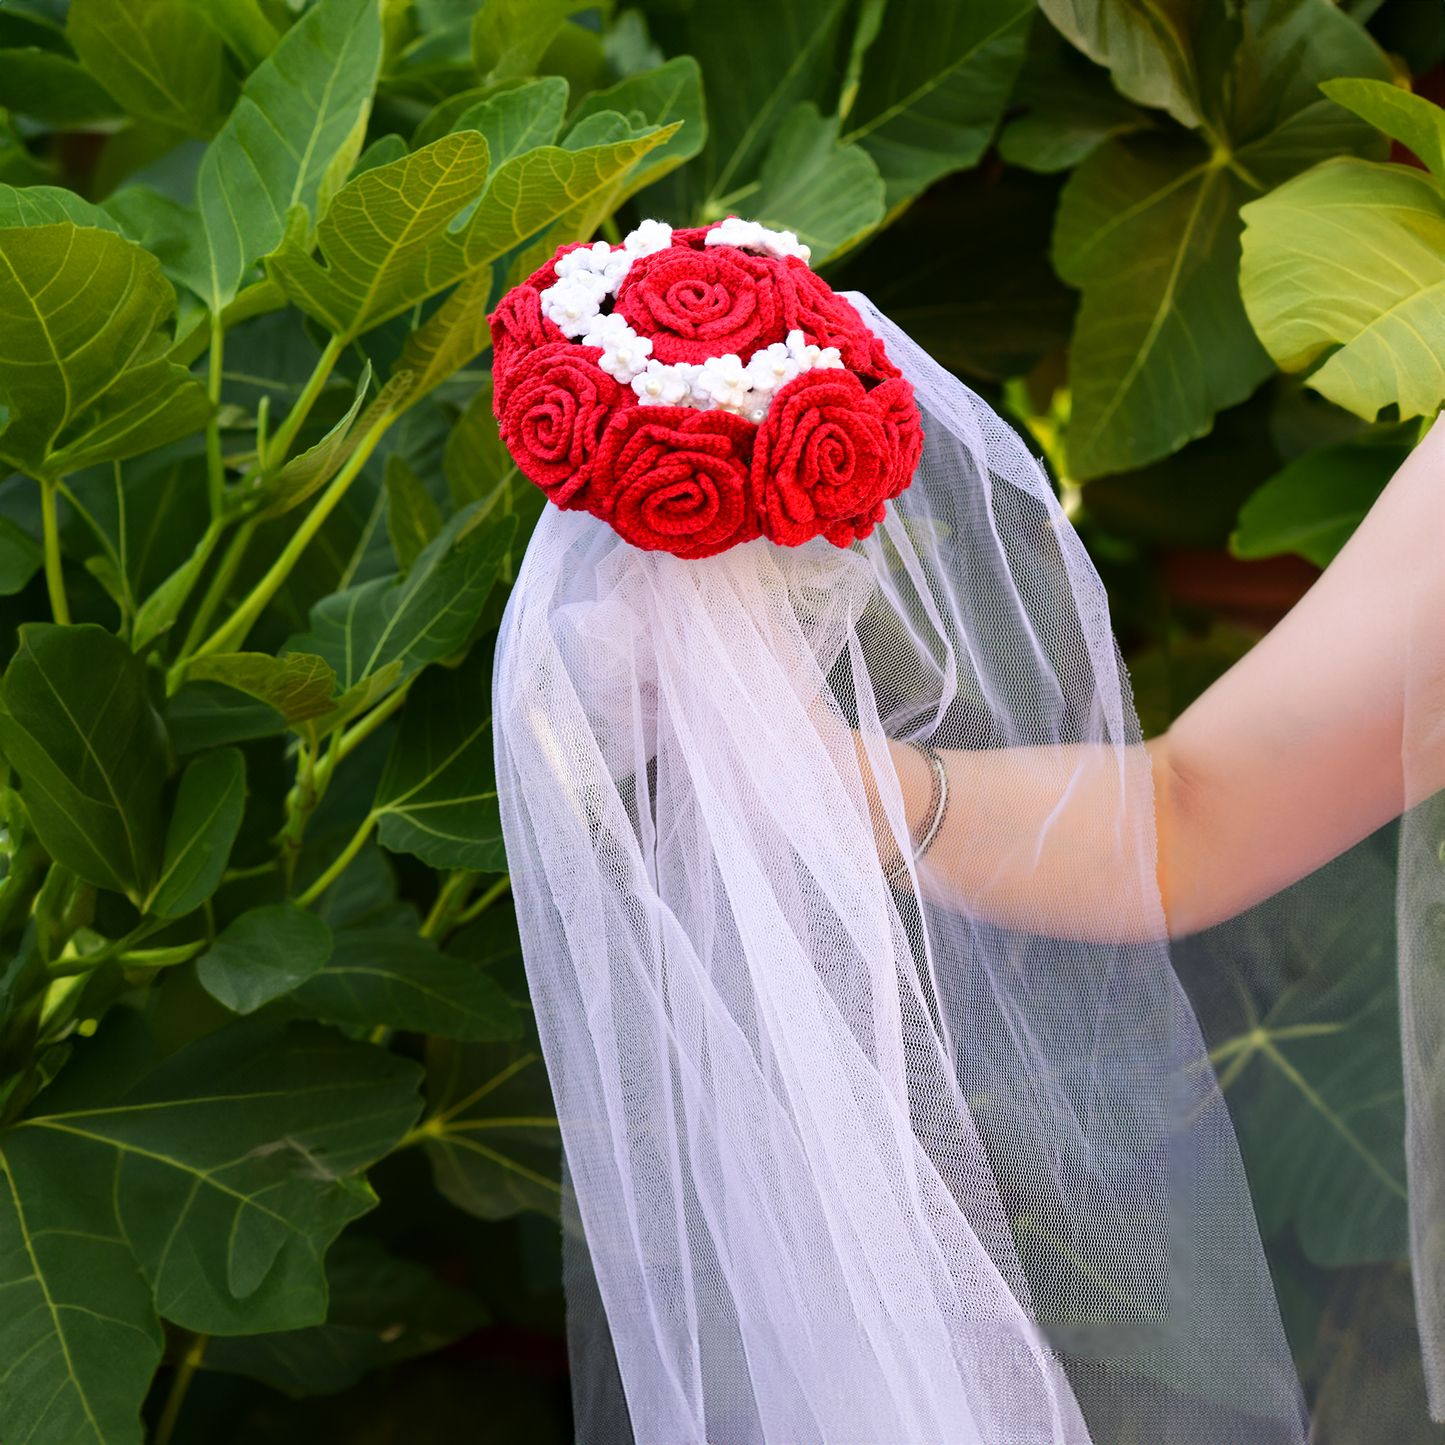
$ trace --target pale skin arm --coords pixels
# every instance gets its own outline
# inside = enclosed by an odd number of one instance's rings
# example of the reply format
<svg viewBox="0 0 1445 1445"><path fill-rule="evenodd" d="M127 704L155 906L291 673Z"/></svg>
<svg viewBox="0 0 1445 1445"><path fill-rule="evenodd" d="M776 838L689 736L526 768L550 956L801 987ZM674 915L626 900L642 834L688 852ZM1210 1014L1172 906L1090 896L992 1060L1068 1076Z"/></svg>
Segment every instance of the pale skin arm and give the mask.
<svg viewBox="0 0 1445 1445"><path fill-rule="evenodd" d="M1159 893L1169 934L1183 936L1230 917L1311 872L1445 784L1445 438L1443 417L1402 466L1345 548L1286 618L1178 718L1167 734L1124 754L1125 782L1131 790L1153 780ZM1114 834L1120 779L1115 753L1098 748L946 752L951 797L944 825L918 872L925 893L1009 925L1058 936L1140 938L1161 932L1157 899L1128 897L1120 881L1138 875L1139 843ZM929 810L932 779L924 756L903 743L889 744L908 824L916 837ZM883 812L858 740L869 801L880 824ZM1406 767L1407 679L1417 689L1407 705L1414 744ZM892 835L883 834L879 850L893 857ZM1097 900L1113 899L1108 917L1099 914Z"/></svg>

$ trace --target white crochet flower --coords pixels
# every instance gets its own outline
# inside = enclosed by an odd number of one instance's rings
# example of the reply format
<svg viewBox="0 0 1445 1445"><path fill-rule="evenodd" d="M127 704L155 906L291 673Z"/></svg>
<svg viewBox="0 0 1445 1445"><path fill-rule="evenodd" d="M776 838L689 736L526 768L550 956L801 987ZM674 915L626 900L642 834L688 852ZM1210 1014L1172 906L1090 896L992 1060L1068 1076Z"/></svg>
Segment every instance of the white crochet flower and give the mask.
<svg viewBox="0 0 1445 1445"><path fill-rule="evenodd" d="M579 277L559 282L542 293L541 302L543 313L558 326L566 336L577 338L587 330L591 321L598 313L602 294Z"/></svg>
<svg viewBox="0 0 1445 1445"><path fill-rule="evenodd" d="M736 217L729 217L707 233L705 239L705 246L726 245L743 248L764 249L766 236L771 235L758 222L742 220Z"/></svg>
<svg viewBox="0 0 1445 1445"><path fill-rule="evenodd" d="M668 366L656 360L650 360L645 371L634 376L631 381L632 388L643 405L681 406L692 402L692 368L684 366Z"/></svg>
<svg viewBox="0 0 1445 1445"><path fill-rule="evenodd" d="M754 353L747 366L748 378L753 391L766 398L797 376L802 368L784 343L775 343Z"/></svg>
<svg viewBox="0 0 1445 1445"><path fill-rule="evenodd" d="M619 312L606 313L592 317L580 339L582 344L588 346L605 346L610 338L634 334L624 317Z"/></svg>
<svg viewBox="0 0 1445 1445"><path fill-rule="evenodd" d="M721 357L710 357L703 362L693 388L695 396L701 393L717 408L738 412L743 412L749 408L751 392L749 375L737 354L726 354Z"/></svg>
<svg viewBox="0 0 1445 1445"><path fill-rule="evenodd" d="M735 217L729 217L708 232L705 238L705 245L727 245L766 252L778 258L797 256L807 264L812 253L809 247L799 243L796 233L789 231L774 231L754 221L745 221Z"/></svg>
<svg viewBox="0 0 1445 1445"><path fill-rule="evenodd" d="M637 376L646 370L653 343L649 338L641 337L629 328L619 331L609 332L601 343L604 352L597 360L597 365L621 383L628 384Z"/></svg>
<svg viewBox="0 0 1445 1445"><path fill-rule="evenodd" d="M789 231L778 231L764 230L764 247L773 255L780 258L788 256L797 256L806 263L811 259L811 249L807 246L799 243L796 233Z"/></svg>
<svg viewBox="0 0 1445 1445"><path fill-rule="evenodd" d="M788 333L786 343L788 354L797 362L800 371L815 369L838 369L844 366L839 349L833 347L821 348L814 344L806 342L803 332L798 328Z"/></svg>
<svg viewBox="0 0 1445 1445"><path fill-rule="evenodd" d="M631 264L631 255L623 249L614 250L606 241L599 240L591 245L569 252L558 260L556 269L559 280L572 281L591 285L604 295L614 293Z"/></svg>
<svg viewBox="0 0 1445 1445"><path fill-rule="evenodd" d="M639 257L670 248L672 241L673 228L667 223L649 219L643 221L638 227L624 238L623 246L626 253L632 257Z"/></svg>

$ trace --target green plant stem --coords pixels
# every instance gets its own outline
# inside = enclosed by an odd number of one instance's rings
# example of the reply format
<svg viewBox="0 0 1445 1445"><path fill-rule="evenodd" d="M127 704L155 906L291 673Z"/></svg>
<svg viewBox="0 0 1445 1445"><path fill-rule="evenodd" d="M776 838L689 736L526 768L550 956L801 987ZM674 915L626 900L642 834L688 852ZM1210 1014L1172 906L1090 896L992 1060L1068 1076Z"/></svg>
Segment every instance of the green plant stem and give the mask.
<svg viewBox="0 0 1445 1445"><path fill-rule="evenodd" d="M263 469L268 471L284 463L287 452L297 432L304 423L311 408L344 349L343 343L333 336L323 352L297 400L276 430L260 459Z"/></svg>
<svg viewBox="0 0 1445 1445"><path fill-rule="evenodd" d="M155 1438L155 1445L168 1445L172 1438L183 1403L191 1383L204 1358L210 1336L206 1334L194 1334L177 1368Z"/></svg>
<svg viewBox="0 0 1445 1445"><path fill-rule="evenodd" d="M207 422L206 441L208 476L208 494L211 516L214 522L222 516L225 497L224 468L217 415L221 394L224 335L220 314L212 312L210 320L210 335L208 381L208 395L211 405L211 415Z"/></svg>
<svg viewBox="0 0 1445 1445"><path fill-rule="evenodd" d="M70 616L63 578L56 512L57 481L40 479L45 571L53 619L57 624L70 625Z"/></svg>
<svg viewBox="0 0 1445 1445"><path fill-rule="evenodd" d="M184 671L241 564L257 528L256 520L248 520L241 525L233 537L189 628L179 657L168 673L168 690L174 692L184 677Z"/></svg>
<svg viewBox="0 0 1445 1445"><path fill-rule="evenodd" d="M476 875L468 869L451 870L419 932L423 938L433 938L454 921L454 910L458 902L464 902L467 894L475 882Z"/></svg>
<svg viewBox="0 0 1445 1445"><path fill-rule="evenodd" d="M283 584L307 547L367 461L381 437L399 413L389 411L377 421L307 515L276 561L227 622L192 654L198 657L238 648L265 607Z"/></svg>
<svg viewBox="0 0 1445 1445"><path fill-rule="evenodd" d="M346 847L334 862L327 869L296 901L301 907L306 907L325 892L328 887L342 874L367 840L376 822L376 814L370 814L359 827Z"/></svg>
<svg viewBox="0 0 1445 1445"><path fill-rule="evenodd" d="M412 683L420 673L415 673L400 685L379 704L372 709L352 728L343 732L337 745L338 751L337 762L341 761L383 723L397 712L405 701Z"/></svg>
<svg viewBox="0 0 1445 1445"><path fill-rule="evenodd" d="M465 926L479 916L511 888L510 875L504 875L465 910L455 917L454 922L457 927Z"/></svg>

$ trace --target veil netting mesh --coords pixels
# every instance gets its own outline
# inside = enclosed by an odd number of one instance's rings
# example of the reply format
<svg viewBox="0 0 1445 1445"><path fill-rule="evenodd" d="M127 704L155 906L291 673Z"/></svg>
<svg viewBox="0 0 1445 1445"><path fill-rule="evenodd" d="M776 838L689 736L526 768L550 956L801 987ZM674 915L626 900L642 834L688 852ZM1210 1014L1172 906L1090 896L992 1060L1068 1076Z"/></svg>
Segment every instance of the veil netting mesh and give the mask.
<svg viewBox="0 0 1445 1445"><path fill-rule="evenodd" d="M1235 1139L1197 1024L1171 966L1156 878L1152 781L1100 581L1037 464L1012 429L856 293L849 297L914 386L926 433L919 470L872 536L848 549L752 542L699 562L632 548L593 516L547 508L527 551L501 630L493 678L498 790L531 993L558 1111L570 1186L569 1315L582 1445L1302 1445L1307 1427ZM893 750L901 741L947 750L955 847L931 852L890 886L874 828L911 853ZM887 823L870 814L864 769L872 770Z"/></svg>

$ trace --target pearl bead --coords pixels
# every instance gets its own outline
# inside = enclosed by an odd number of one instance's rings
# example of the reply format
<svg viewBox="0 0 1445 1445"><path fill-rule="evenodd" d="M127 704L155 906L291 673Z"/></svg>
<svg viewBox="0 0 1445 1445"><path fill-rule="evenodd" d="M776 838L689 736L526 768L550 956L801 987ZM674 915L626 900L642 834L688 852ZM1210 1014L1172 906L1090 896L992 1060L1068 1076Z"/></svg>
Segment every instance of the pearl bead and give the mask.
<svg viewBox="0 0 1445 1445"><path fill-rule="evenodd" d="M615 354L617 363L624 366L630 364L631 360L631 352L627 349L623 348L617 350Z"/></svg>
<svg viewBox="0 0 1445 1445"><path fill-rule="evenodd" d="M775 361L772 366L772 371L774 375L781 378L785 375L787 370L786 363L779 361Z"/></svg>
<svg viewBox="0 0 1445 1445"><path fill-rule="evenodd" d="M581 308L575 304L570 304L564 308L564 315L570 320L574 320L579 318L581 314Z"/></svg>
<svg viewBox="0 0 1445 1445"><path fill-rule="evenodd" d="M656 379L645 382L645 389L649 395L656 396L660 395L662 391L662 386Z"/></svg>

